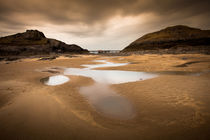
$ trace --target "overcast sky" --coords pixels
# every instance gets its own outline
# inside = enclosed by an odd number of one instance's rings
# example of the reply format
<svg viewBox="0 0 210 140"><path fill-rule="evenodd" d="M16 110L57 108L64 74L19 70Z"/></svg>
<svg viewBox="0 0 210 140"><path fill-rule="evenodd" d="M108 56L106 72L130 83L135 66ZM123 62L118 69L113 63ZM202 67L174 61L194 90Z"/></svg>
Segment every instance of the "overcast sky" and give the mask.
<svg viewBox="0 0 210 140"><path fill-rule="evenodd" d="M122 49L132 42L146 33L152 32L166 27L180 24L205 29L210 29L210 10L209 6L210 0L0 0L0 36L10 35L19 32L23 32L27 29L36 29L41 31L48 37L57 39L69 44L77 44L84 48L91 50L106 49Z"/></svg>

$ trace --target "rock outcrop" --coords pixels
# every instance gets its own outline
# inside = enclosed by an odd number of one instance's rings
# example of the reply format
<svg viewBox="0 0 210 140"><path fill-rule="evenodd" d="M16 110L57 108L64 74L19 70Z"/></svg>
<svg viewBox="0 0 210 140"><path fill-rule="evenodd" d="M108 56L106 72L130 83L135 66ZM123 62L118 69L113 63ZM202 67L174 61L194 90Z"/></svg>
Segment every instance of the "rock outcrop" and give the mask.
<svg viewBox="0 0 210 140"><path fill-rule="evenodd" d="M44 34L41 32L37 30L27 30L26 32L8 36L0 38L0 56L17 55L37 55L42 54L61 53L87 53L88 51L84 49L77 45L73 44L69 45L63 42L53 39L46 38Z"/></svg>
<svg viewBox="0 0 210 140"><path fill-rule="evenodd" d="M170 53L192 53L190 52L197 53L195 52L202 53L210 53L210 30L202 30L185 26L181 25L176 25L178 26L169 27L159 31L152 33L147 34L138 39L122 50L121 52L138 52L136 51L143 52L152 52L157 53L161 52Z"/></svg>

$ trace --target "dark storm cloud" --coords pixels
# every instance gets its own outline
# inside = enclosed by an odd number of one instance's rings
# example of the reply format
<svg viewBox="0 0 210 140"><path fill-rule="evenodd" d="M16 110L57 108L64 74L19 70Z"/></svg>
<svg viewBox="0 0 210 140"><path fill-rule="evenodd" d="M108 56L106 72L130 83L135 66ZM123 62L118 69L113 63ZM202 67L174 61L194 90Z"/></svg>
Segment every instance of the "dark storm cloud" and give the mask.
<svg viewBox="0 0 210 140"><path fill-rule="evenodd" d="M123 16L136 16L142 14L149 13L153 13L159 17L159 21L156 21L157 25L155 25L155 22L147 24L153 24L153 26L157 26L161 25L161 22L174 22L182 20L189 19L195 17L193 21L195 25L200 25L201 27L208 28L210 27L209 22L210 22L209 17L210 10L209 5L209 0L0 0L0 26L6 25L8 29L9 28L23 28L27 26L41 25L44 23L48 23L56 25L72 25L83 24L88 26L93 29L81 31L72 31L72 34L79 35L94 35L94 28L91 27L96 24L101 24L102 29L97 29L96 34L100 34L102 32L107 28L105 25L107 21L117 15ZM195 21L197 17L199 20ZM66 32L71 32L71 30Z"/></svg>
<svg viewBox="0 0 210 140"><path fill-rule="evenodd" d="M91 24L97 22L103 21L117 14L126 15L135 15L146 12L153 12L157 14L168 16L174 13L179 13L181 17L186 14L190 15L202 13L209 13L209 0L201 0L203 1L195 0L17 0L0 0L0 15L8 16L15 16L8 18L16 18L15 15L13 14L20 14L25 15L34 14L39 15L51 21L51 22L68 24L66 23L71 22L82 22L87 24L89 23ZM21 22L28 22L26 21L18 21ZM33 20L33 17L30 18Z"/></svg>

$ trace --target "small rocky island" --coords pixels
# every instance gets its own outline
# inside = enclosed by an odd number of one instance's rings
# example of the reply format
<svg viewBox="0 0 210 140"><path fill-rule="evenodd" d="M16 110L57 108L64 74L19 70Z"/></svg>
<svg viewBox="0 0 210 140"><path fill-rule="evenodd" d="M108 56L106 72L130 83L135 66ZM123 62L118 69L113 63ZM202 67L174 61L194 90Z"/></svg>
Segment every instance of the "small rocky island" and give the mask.
<svg viewBox="0 0 210 140"><path fill-rule="evenodd" d="M201 53L210 54L210 30L203 30L186 26L182 25L178 25L176 26L168 27L162 30L156 32L150 33L145 35L133 42L121 51L123 53L173 53L177 53L181 54L184 53Z"/></svg>
<svg viewBox="0 0 210 140"><path fill-rule="evenodd" d="M69 45L63 42L59 41L55 39L46 38L44 34L41 32L37 30L25 30L27 31L23 33L19 33L12 35L0 38L0 56L15 56L13 55L20 56L39 55L51 54L52 53L74 53L79 54L84 53L88 53L88 50L84 49L77 45L73 44Z"/></svg>

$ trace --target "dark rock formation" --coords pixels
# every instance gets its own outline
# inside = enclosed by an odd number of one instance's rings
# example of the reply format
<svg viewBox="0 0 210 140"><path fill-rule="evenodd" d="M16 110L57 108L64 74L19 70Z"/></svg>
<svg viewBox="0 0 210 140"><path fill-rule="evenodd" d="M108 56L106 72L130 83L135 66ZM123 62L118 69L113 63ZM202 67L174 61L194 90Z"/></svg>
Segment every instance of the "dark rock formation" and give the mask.
<svg viewBox="0 0 210 140"><path fill-rule="evenodd" d="M37 55L41 54L60 53L87 53L88 51L74 44L70 45L66 44L63 42L53 39L46 38L44 34L42 32L35 30L27 30L26 32L8 36L0 38L0 56L17 55Z"/></svg>
<svg viewBox="0 0 210 140"><path fill-rule="evenodd" d="M40 40L44 38L46 38L44 34L43 33L38 31L39 30L26 30L26 33L25 33L20 34L22 33L16 35L20 35L18 36L23 37L24 39L33 40Z"/></svg>
<svg viewBox="0 0 210 140"><path fill-rule="evenodd" d="M178 26L169 27L164 29L157 32L147 34L138 39L132 43L120 52L133 52L140 51L144 52L163 53L189 53L193 52L204 53L210 53L210 30L202 30L185 26L181 25L176 25Z"/></svg>

